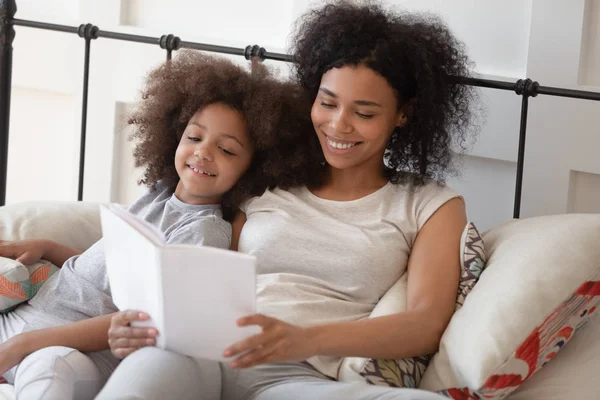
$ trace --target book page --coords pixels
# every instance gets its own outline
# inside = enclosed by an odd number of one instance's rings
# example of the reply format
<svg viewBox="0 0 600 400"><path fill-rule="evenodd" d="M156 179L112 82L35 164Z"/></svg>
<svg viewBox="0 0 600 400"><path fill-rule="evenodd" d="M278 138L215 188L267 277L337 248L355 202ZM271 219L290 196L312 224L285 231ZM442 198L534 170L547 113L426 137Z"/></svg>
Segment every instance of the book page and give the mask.
<svg viewBox="0 0 600 400"><path fill-rule="evenodd" d="M131 218L123 219L123 215L130 214L121 209L125 214L121 212L114 212L115 208L111 208L101 205L101 220L108 278L114 303L121 310L138 310L150 314L150 320L143 323L144 326L154 326L159 330L163 330L162 292L161 288L159 259L160 249L148 236L143 234L130 224Z"/></svg>
<svg viewBox="0 0 600 400"><path fill-rule="evenodd" d="M227 250L208 247L175 245L164 247L162 273L165 320L166 349L190 356L221 361L227 360L221 355L227 347L249 336L261 332L257 326L240 328L235 324L238 318L256 313L256 290L255 257Z"/></svg>

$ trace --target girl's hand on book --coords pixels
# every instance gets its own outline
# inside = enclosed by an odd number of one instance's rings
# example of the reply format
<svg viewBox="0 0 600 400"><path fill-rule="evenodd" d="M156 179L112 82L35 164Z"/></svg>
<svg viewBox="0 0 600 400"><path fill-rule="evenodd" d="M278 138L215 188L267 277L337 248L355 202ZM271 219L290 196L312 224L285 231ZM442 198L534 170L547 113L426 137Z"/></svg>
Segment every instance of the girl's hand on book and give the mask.
<svg viewBox="0 0 600 400"><path fill-rule="evenodd" d="M231 368L246 368L265 363L281 361L302 361L318 353L315 343L304 328L289 324L274 318L269 317L259 314L239 319L238 326L258 325L262 328L262 332L237 343L225 350L224 357L238 357L231 362Z"/></svg>
<svg viewBox="0 0 600 400"><path fill-rule="evenodd" d="M6 241L0 240L0 256L2 257L15 259L25 265L29 265L41 260L52 242L45 240L40 240L34 239L32 240Z"/></svg>
<svg viewBox="0 0 600 400"><path fill-rule="evenodd" d="M122 359L140 348L148 346L152 346L156 344L156 337L158 333L156 329L144 327L132 327L130 322L139 321L144 321L149 319L148 314L141 312L128 310L116 313L111 319L111 324L108 333L108 342L112 352L117 358Z"/></svg>

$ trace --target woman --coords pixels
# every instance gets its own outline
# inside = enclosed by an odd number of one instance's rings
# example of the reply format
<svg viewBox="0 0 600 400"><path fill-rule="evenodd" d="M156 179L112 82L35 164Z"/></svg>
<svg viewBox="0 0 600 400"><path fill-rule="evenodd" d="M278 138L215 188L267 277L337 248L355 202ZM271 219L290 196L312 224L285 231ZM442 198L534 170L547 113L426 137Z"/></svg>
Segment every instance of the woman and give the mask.
<svg viewBox="0 0 600 400"><path fill-rule="evenodd" d="M402 358L434 353L454 310L459 274L459 240L466 223L465 206L459 195L441 184L451 167L451 145L464 145L469 131L469 104L473 93L466 87L449 84L447 75L468 75L468 61L461 46L439 20L411 15L399 15L376 6L337 2L307 13L301 18L294 39L297 81L314 96L311 117L325 160L316 171L322 179L319 185L269 190L247 202L234 222L234 247L258 258L258 308L261 314L241 319L239 325L260 325L263 332L227 349L224 356L234 357L229 365L187 358L153 348L143 348L125 358L99 397L117 398L127 391L145 399L177 394L176 398L274 399L433 399L442 397L428 392L335 382L342 357ZM390 316L367 319L379 299L402 274L408 273L407 311ZM120 347L132 347L125 340Z"/></svg>

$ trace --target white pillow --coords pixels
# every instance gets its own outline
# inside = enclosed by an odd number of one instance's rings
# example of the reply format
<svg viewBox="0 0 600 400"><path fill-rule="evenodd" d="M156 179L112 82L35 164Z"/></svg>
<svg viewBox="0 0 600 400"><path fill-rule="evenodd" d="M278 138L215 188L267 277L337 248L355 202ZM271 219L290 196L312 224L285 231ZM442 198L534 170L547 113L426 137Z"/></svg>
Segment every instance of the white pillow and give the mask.
<svg viewBox="0 0 600 400"><path fill-rule="evenodd" d="M98 207L98 203L82 202L25 202L11 205L0 207L0 240L43 239L50 239L61 244L81 250L85 250L101 238L101 230Z"/></svg>
<svg viewBox="0 0 600 400"><path fill-rule="evenodd" d="M595 310L600 300L600 214L577 215L571 214L514 220L494 228L483 235L488 261L486 268L461 309L455 313L442 339L439 352L435 355L420 384L420 388L433 391L442 391L452 398L475 398L498 399L507 396L553 357Z"/></svg>

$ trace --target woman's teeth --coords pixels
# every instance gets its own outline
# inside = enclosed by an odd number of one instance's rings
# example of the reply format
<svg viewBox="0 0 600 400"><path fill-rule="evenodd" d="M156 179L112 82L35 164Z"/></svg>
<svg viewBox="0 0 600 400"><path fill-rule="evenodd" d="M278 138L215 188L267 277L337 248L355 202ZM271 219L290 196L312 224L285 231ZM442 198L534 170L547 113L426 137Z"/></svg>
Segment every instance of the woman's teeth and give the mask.
<svg viewBox="0 0 600 400"><path fill-rule="evenodd" d="M358 143L342 143L333 141L328 138L327 141L330 146L337 149L348 149L355 146Z"/></svg>

